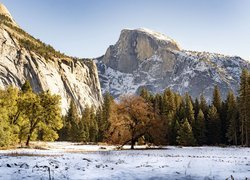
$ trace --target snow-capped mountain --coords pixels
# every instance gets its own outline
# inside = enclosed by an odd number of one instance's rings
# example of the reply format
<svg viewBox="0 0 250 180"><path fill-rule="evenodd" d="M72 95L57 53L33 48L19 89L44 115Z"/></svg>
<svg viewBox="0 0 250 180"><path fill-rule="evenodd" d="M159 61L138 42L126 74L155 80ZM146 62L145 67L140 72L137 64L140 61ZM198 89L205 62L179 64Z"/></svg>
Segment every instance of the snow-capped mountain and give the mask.
<svg viewBox="0 0 250 180"><path fill-rule="evenodd" d="M49 90L52 94L57 94L61 96L61 101L62 113L65 113L69 106L71 100L73 100L77 106L80 113L86 106L99 107L102 101L102 95L96 66L93 61L81 60L74 59L54 50L52 47L47 45L36 39L21 29L16 23L5 6L0 3L0 89L5 88L10 85L12 85L20 88L25 81L25 80L29 80L34 91L37 92L45 91Z"/></svg>
<svg viewBox="0 0 250 180"><path fill-rule="evenodd" d="M103 92L108 91L115 97L117 97L122 94L134 94L139 92L140 88L145 87L152 92L155 93L164 91L166 88L170 88L181 94L187 92L193 97L198 97L203 93L209 101L213 93L214 85L218 85L221 91L223 99L225 98L228 90L232 89L236 94L239 87L241 68L249 68L250 64L239 57L232 57L214 53L187 51L180 48L177 42L170 38L162 34L146 29L138 29L132 30L126 29L121 31L120 37L118 41L115 45L111 45L107 50L105 55L96 60L99 72L99 76Z"/></svg>

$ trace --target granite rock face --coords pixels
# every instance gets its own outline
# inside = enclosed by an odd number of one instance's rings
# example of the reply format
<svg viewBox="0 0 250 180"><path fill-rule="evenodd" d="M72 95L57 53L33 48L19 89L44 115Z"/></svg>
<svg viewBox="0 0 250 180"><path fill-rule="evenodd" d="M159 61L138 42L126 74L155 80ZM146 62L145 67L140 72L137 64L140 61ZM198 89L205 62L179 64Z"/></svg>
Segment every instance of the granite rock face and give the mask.
<svg viewBox="0 0 250 180"><path fill-rule="evenodd" d="M7 17L9 20L10 18L10 22L11 21L13 25L18 26L15 21L6 7L1 3L0 4L0 15Z"/></svg>
<svg viewBox="0 0 250 180"><path fill-rule="evenodd" d="M188 92L193 98L198 97L203 93L209 101L211 99L214 85L218 85L221 90L222 96L225 99L228 90L232 89L237 95L240 80L240 76L242 68L250 68L249 63L239 57L233 57L217 54L204 52L186 51L180 48L176 42L170 38L162 34L146 29L137 29L133 30L122 30L120 37L117 43L109 47L105 55L96 60L99 72L99 75L103 92L108 91L115 97L117 97L122 94L137 94L141 88L145 87L154 93L163 92L166 88L170 88L175 91L181 94Z"/></svg>
<svg viewBox="0 0 250 180"><path fill-rule="evenodd" d="M26 48L20 43L20 39L26 42L30 41L35 44L40 43L39 41L35 41L32 37L23 32L19 27L15 26L14 22L1 22L0 27L0 88L3 89L10 85L20 88L25 81L25 80L29 80L34 91L37 92L45 91L49 90L52 94L57 94L61 96L61 101L62 113L65 114L69 106L71 100L73 100L77 106L80 113L87 106L97 108L101 105L102 100L102 96L98 73L95 63L90 60L78 60L68 57L56 57L52 56L48 57L44 57L35 51Z"/></svg>
<svg viewBox="0 0 250 180"><path fill-rule="evenodd" d="M149 30L140 29L133 31L126 29L122 31L120 37L118 41L115 46L110 46L107 51L102 60L106 65L121 72L127 73L131 73L139 68L139 65L145 60L150 58L156 54L161 54L162 59L171 59L171 54L169 54L169 49L179 50L178 44L171 39L159 33L155 33ZM170 62L164 62L166 65Z"/></svg>

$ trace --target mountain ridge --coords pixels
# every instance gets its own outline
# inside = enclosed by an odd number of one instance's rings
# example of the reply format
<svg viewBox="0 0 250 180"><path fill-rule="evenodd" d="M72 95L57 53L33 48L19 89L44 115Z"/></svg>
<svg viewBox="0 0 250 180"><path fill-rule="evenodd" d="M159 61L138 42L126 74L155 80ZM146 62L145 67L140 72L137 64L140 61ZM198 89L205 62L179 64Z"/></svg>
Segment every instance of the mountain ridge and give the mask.
<svg viewBox="0 0 250 180"><path fill-rule="evenodd" d="M13 25L18 26L11 14L4 4L0 3L0 15L3 16L7 17L9 22L10 21L11 21Z"/></svg>
<svg viewBox="0 0 250 180"><path fill-rule="evenodd" d="M158 38L152 38L153 31L150 30L151 33L144 33L144 29L136 29L132 30L125 30L126 34L122 29L119 39L115 45L110 45L104 56L96 59L103 92L110 91L113 96L119 97L119 95L128 93L137 94L142 87L145 87L154 93L162 93L166 88L170 88L181 94L188 92L194 98L198 97L203 93L209 101L211 99L214 84L218 85L222 92L222 97L226 98L227 91L231 89L237 94L241 69L250 67L249 62L237 56L228 56L217 53L202 52L194 51L188 51L181 48L175 40L165 42L156 40ZM166 35L163 39L169 39ZM128 58L127 65L125 63Z"/></svg>

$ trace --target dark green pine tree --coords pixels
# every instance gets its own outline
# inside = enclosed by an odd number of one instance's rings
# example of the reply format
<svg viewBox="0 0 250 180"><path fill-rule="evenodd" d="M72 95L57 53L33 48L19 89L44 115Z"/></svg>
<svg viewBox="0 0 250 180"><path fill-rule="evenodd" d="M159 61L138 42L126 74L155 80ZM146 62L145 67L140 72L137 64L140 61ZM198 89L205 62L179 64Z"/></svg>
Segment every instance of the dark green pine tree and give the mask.
<svg viewBox="0 0 250 180"><path fill-rule="evenodd" d="M224 144L228 144L228 140L226 134L227 134L227 130L229 126L229 122L227 116L227 104L226 100L225 102L223 101L221 106L221 110L219 115L221 123L221 143Z"/></svg>
<svg viewBox="0 0 250 180"><path fill-rule="evenodd" d="M250 73L247 74L249 74L248 78L247 93L247 105L248 109L247 113L246 126L246 146L250 147Z"/></svg>
<svg viewBox="0 0 250 180"><path fill-rule="evenodd" d="M73 101L71 99L70 106L67 113L65 117L63 117L63 127L59 132L59 139L65 141L77 141L77 137L76 134L78 131L78 123L80 118L79 118L76 107Z"/></svg>
<svg viewBox="0 0 250 180"><path fill-rule="evenodd" d="M173 111L174 113L176 110L175 97L174 93L169 89L166 89L163 94L163 97L165 109L165 112L167 115L169 111Z"/></svg>
<svg viewBox="0 0 250 180"><path fill-rule="evenodd" d="M187 119L192 126L194 123L195 118L194 117L194 112L193 105L191 99L191 98L186 92L185 97L185 118L187 118Z"/></svg>
<svg viewBox="0 0 250 180"><path fill-rule="evenodd" d="M218 87L217 84L214 88L213 97L212 103L215 108L216 108L218 112L220 112L222 104L222 102L220 92Z"/></svg>
<svg viewBox="0 0 250 180"><path fill-rule="evenodd" d="M198 145L202 145L206 143L206 133L205 118L203 113L201 109L200 109L198 113L196 120L195 118L195 123L193 129L193 133Z"/></svg>
<svg viewBox="0 0 250 180"><path fill-rule="evenodd" d="M243 69L242 72L240 79L241 80L240 83L239 100L239 104L240 120L240 124L241 140L241 144L242 146L246 145L249 146L248 138L249 136L249 127L248 127L250 123L249 122L250 115L249 114L249 93L250 93L249 90L250 83L248 81L249 77L249 73L247 69Z"/></svg>
<svg viewBox="0 0 250 180"><path fill-rule="evenodd" d="M162 96L159 94L157 94L153 97L155 98L150 98L154 101L152 103L154 111L154 112L160 115L161 117L162 113L161 115L162 103Z"/></svg>
<svg viewBox="0 0 250 180"><path fill-rule="evenodd" d="M247 88L247 105L248 109L247 112L246 127L246 146L248 146L249 148L250 144L250 74L248 71L248 75Z"/></svg>
<svg viewBox="0 0 250 180"><path fill-rule="evenodd" d="M85 131L85 139L86 137L85 141L90 142L91 140L90 129L92 125L91 122L91 108L90 108L87 106L86 106L82 114L82 118L81 121L83 125L84 126L82 126L84 130L82 131Z"/></svg>
<svg viewBox="0 0 250 180"><path fill-rule="evenodd" d="M193 135L192 128L187 119L185 119L183 123L183 125L182 123L178 132L178 134L177 141L179 145L188 146L192 146L196 144L196 141Z"/></svg>
<svg viewBox="0 0 250 180"><path fill-rule="evenodd" d="M200 96L200 108L202 111L204 115L205 119L206 119L208 111L208 106L205 98L203 94Z"/></svg>
<svg viewBox="0 0 250 180"><path fill-rule="evenodd" d="M80 118L78 114L77 109L74 102L72 100L70 104L70 106L66 117L67 125L68 123L70 128L68 128L66 127L68 131L69 140L71 141L75 141L75 142L79 141L79 126Z"/></svg>
<svg viewBox="0 0 250 180"><path fill-rule="evenodd" d="M184 99L182 96L181 101L179 107L176 113L176 116L179 121L180 122L186 118L186 105L184 104L186 104Z"/></svg>
<svg viewBox="0 0 250 180"><path fill-rule="evenodd" d="M62 116L63 128L58 131L59 136L59 140L61 141L65 141L69 140L69 137L68 132L70 128L69 124L66 123L68 123L66 119L66 116Z"/></svg>
<svg viewBox="0 0 250 180"><path fill-rule="evenodd" d="M97 137L98 139L98 126L96 121L94 108L93 107L90 109L90 113L89 126L89 141L92 142L96 142L98 141Z"/></svg>
<svg viewBox="0 0 250 180"><path fill-rule="evenodd" d="M176 105L176 113L178 111L182 102L182 96L178 95L180 94L174 93L175 107Z"/></svg>
<svg viewBox="0 0 250 180"><path fill-rule="evenodd" d="M146 101L150 101L150 93L147 89L143 87L140 92L140 96L144 98Z"/></svg>
<svg viewBox="0 0 250 180"><path fill-rule="evenodd" d="M170 89L167 90L166 89L162 95L162 99L161 110L161 119L164 120L166 119L169 111L169 104L170 102L168 100L168 94L166 93L172 93L168 90Z"/></svg>
<svg viewBox="0 0 250 180"><path fill-rule="evenodd" d="M103 137L102 139L103 133L101 136L100 133L99 127L100 125L99 124L103 121L102 118L103 118L102 115L102 110L103 109L99 108L96 110L95 119L95 120L97 124L98 130L98 134L97 141L99 142L103 141Z"/></svg>
<svg viewBox="0 0 250 180"><path fill-rule="evenodd" d="M198 98L195 98L195 101L193 106L194 112L194 117L196 120L200 109L200 104Z"/></svg>
<svg viewBox="0 0 250 180"><path fill-rule="evenodd" d="M232 143L234 145L238 145L239 126L239 124L238 109L236 99L232 91L230 91L227 96L226 105L227 103L227 113L226 111L227 116L227 120L229 123L229 128L228 126L226 137L228 138L228 142Z"/></svg>
<svg viewBox="0 0 250 180"><path fill-rule="evenodd" d="M173 122L171 122L176 120L175 117L176 111L175 96L173 92L169 89L166 89L163 94L162 96L162 100L161 115L160 115L164 131L165 132L166 142L170 142L169 141L174 143L176 140L175 133L176 135L175 129L175 122ZM170 134L172 130L173 135L171 137ZM170 126L169 126L170 124L172 125ZM173 125L173 128L172 126Z"/></svg>
<svg viewBox="0 0 250 180"><path fill-rule="evenodd" d="M180 126L179 122L175 117L174 119L174 115L170 113L168 114L168 118L170 121L169 120L168 136L168 141L170 145L177 145L177 140L178 132L180 128Z"/></svg>
<svg viewBox="0 0 250 180"><path fill-rule="evenodd" d="M219 144L220 142L220 126L219 115L217 111L217 108L213 105L209 108L208 112L207 123L208 123L207 128L207 138L208 144L213 145Z"/></svg>
<svg viewBox="0 0 250 180"><path fill-rule="evenodd" d="M225 133L224 129L226 129L228 128L223 126L227 123L222 121L226 119L223 115L225 115L222 112L222 101L220 91L218 86L217 85L214 87L213 98L212 103L215 108L216 108L218 115L218 121L217 119L218 125L221 129L219 129L220 136L219 134L220 140L216 143L221 143L223 138L224 136L225 138Z"/></svg>
<svg viewBox="0 0 250 180"><path fill-rule="evenodd" d="M76 133L77 134L77 138L76 141L79 142L88 142L89 140L89 129L82 117L82 118L78 124L78 129Z"/></svg>
<svg viewBox="0 0 250 180"><path fill-rule="evenodd" d="M166 118L167 120L165 121L169 123L166 126L166 140L167 144L175 144L176 140L176 138L177 130L175 128L176 124L176 120L174 116L174 114L175 113L172 112L168 113L168 114Z"/></svg>
<svg viewBox="0 0 250 180"><path fill-rule="evenodd" d="M111 107L114 102L114 100L112 96L107 92L103 95L104 99L101 109L102 110L101 115L101 119L100 117L98 122L97 120L98 130L98 137L99 137L98 141L103 141L105 137L105 134L108 130L110 125L109 120L111 111Z"/></svg>
<svg viewBox="0 0 250 180"><path fill-rule="evenodd" d="M249 73L247 69L243 69L241 74L240 81L240 88L239 99L239 103L240 121L240 126L241 140L241 144L242 146L246 145L246 124L248 113L248 109L247 105L248 105L247 99L248 81Z"/></svg>

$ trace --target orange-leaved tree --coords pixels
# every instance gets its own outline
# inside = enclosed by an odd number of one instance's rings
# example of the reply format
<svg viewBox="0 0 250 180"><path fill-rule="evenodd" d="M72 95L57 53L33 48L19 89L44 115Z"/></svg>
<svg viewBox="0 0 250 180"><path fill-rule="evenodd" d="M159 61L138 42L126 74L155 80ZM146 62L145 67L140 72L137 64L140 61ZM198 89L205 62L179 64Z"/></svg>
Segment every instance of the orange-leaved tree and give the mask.
<svg viewBox="0 0 250 180"><path fill-rule="evenodd" d="M110 122L110 126L108 136L108 140L112 143L120 144L123 146L128 143L132 144L131 145L131 149L134 149L134 146L138 139L145 135L149 135L157 142L160 136L156 137L160 134L155 132L160 132L158 128L161 122L153 110L152 105L143 98L139 96L127 95L123 96L118 104L113 104L109 120Z"/></svg>

